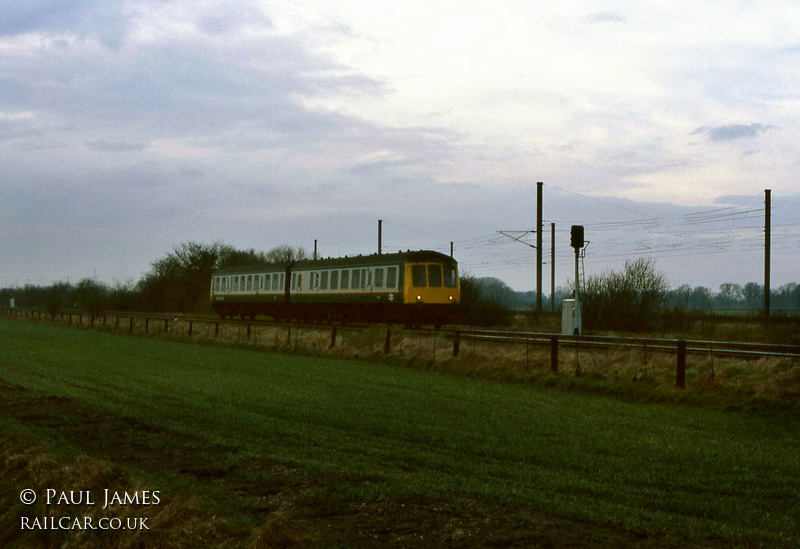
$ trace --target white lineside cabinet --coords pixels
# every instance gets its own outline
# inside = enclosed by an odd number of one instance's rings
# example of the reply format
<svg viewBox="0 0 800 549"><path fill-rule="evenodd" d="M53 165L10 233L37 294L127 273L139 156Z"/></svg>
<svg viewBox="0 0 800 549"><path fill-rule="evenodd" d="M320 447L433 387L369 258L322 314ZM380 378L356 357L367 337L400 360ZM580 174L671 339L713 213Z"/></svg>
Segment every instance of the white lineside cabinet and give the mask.
<svg viewBox="0 0 800 549"><path fill-rule="evenodd" d="M581 335L581 321L579 304L575 299L571 298L569 299L564 299L562 303L562 335Z"/></svg>

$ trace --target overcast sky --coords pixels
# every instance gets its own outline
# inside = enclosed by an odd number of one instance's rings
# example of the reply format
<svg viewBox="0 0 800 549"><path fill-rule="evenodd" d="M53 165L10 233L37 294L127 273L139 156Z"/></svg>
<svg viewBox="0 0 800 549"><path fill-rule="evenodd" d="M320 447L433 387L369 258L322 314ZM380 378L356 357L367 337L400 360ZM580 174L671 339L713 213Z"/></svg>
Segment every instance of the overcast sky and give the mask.
<svg viewBox="0 0 800 549"><path fill-rule="evenodd" d="M534 249L497 232L534 229L537 181L544 181L545 259L550 259L550 222L557 223L557 285L574 275L568 234L571 223L587 225L586 274L620 267L627 258L653 257L672 283L715 287L724 282L763 282L764 189L772 188L774 232L772 286L800 280L800 5L796 1L664 2L396 1L5 0L0 21L0 287L95 276L105 282L135 280L180 242L220 240L241 248L269 249L282 243L312 249L315 238L322 256L371 253L377 250L377 219L383 219L384 250L431 248L447 252L452 240L464 273L502 278L516 289L534 289ZM531 244L535 235L512 234ZM546 264L544 287L549 292L550 274Z"/></svg>

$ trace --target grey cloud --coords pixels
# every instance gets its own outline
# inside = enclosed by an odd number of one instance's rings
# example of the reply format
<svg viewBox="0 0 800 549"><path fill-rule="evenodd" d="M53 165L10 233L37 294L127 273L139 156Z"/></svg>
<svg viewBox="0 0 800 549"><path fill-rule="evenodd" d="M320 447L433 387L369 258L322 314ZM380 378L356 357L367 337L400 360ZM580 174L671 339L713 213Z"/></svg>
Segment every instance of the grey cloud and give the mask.
<svg viewBox="0 0 800 549"><path fill-rule="evenodd" d="M760 122L746 125L742 124L737 124L718 126L702 126L693 131L691 135L702 134L708 135L712 142L723 142L741 139L748 139L753 138L760 134L776 128L773 126L760 124Z"/></svg>
<svg viewBox="0 0 800 549"><path fill-rule="evenodd" d="M360 163L355 165L348 170L349 173L361 176L373 176L404 167L422 163L424 159L420 157L419 158L387 160L382 160L371 162Z"/></svg>
<svg viewBox="0 0 800 549"><path fill-rule="evenodd" d="M339 132L354 122L350 118L307 110L296 98L337 93L357 93L378 94L385 92L381 82L347 72L340 67L307 53L298 42L287 38L271 37L252 42L213 47L194 42L181 49L142 46L118 52L107 50L104 55L82 50L80 43L22 58L0 57L0 86L4 91L6 106L11 110L29 110L48 114L50 118L91 132L99 138L105 131L113 131L116 137L107 142L137 143L170 138L201 137L207 139L222 138L244 126L255 131L256 147L291 144L303 147ZM103 148L100 140L90 140L91 146Z"/></svg>
<svg viewBox="0 0 800 549"><path fill-rule="evenodd" d="M0 20L0 36L10 36L34 32L73 32L80 35L92 35L108 45L118 45L123 37L124 29L123 0L117 0L8 0L3 3L2 16Z"/></svg>
<svg viewBox="0 0 800 549"><path fill-rule="evenodd" d="M86 147L92 150L103 152L123 152L142 151L149 147L149 143L137 143L115 142L111 142L104 140L99 140L95 141L84 142Z"/></svg>

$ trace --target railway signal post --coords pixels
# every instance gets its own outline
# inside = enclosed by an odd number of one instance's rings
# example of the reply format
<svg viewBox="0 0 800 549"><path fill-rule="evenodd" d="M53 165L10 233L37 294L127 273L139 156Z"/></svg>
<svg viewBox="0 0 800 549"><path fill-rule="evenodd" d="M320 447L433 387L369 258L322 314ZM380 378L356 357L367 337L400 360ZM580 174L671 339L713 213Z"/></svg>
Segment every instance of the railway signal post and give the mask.
<svg viewBox="0 0 800 549"><path fill-rule="evenodd" d="M566 335L582 335L582 323L581 314L579 266L580 253L585 244L584 235L584 227L580 225L572 225L570 234L571 244L575 251L575 274L574 299L570 300L564 300L564 305L562 313L562 332Z"/></svg>

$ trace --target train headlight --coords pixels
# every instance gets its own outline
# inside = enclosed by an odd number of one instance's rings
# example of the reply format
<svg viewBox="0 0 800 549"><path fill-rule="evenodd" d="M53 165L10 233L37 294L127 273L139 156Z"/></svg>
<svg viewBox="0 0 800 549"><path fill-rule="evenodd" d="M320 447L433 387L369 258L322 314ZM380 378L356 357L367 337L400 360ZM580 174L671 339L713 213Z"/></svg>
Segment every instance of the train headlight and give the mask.
<svg viewBox="0 0 800 549"><path fill-rule="evenodd" d="M450 295L449 298L450 301L454 301L452 300L454 299L452 295Z"/></svg>
<svg viewBox="0 0 800 549"><path fill-rule="evenodd" d="M417 296L417 301L421 301L422 300L422 296L420 295Z"/></svg>

